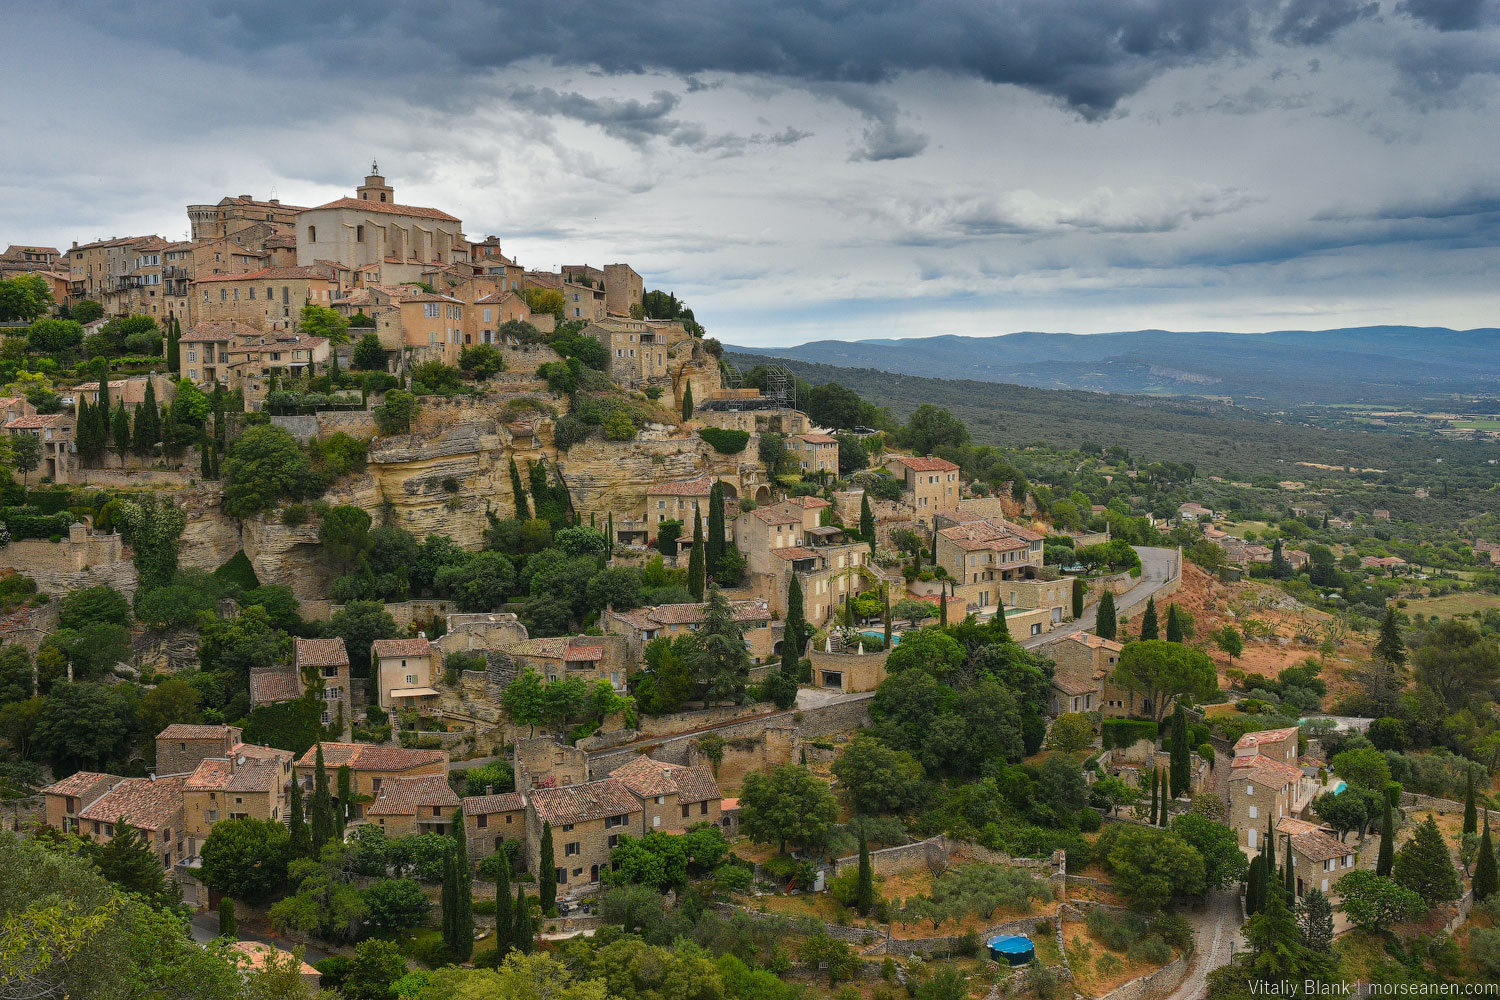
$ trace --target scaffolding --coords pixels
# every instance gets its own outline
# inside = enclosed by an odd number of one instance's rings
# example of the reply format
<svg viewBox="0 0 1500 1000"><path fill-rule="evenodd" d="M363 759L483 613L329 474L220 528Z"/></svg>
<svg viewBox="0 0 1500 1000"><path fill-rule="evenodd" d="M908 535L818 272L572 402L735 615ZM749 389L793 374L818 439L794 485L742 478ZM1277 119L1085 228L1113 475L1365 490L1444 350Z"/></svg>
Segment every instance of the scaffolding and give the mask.
<svg viewBox="0 0 1500 1000"><path fill-rule="evenodd" d="M794 410L798 409L796 379L794 375L779 365L772 365L765 368L766 385L763 394L766 398L777 401L781 405Z"/></svg>

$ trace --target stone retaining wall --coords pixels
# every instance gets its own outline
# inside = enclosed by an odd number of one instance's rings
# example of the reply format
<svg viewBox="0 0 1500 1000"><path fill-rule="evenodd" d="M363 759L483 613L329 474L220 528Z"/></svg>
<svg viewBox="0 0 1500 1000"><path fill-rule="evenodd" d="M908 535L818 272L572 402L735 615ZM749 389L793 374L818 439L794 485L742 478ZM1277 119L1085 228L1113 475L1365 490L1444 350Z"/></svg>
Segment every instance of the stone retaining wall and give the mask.
<svg viewBox="0 0 1500 1000"><path fill-rule="evenodd" d="M1191 960L1185 956L1177 959L1152 973L1125 983L1105 995L1099 1000L1156 1000L1169 994L1176 990L1186 976Z"/></svg>
<svg viewBox="0 0 1500 1000"><path fill-rule="evenodd" d="M1464 803L1448 799L1407 792L1402 792L1400 805L1404 808L1431 811L1440 814L1452 814L1464 812L1466 807Z"/></svg>

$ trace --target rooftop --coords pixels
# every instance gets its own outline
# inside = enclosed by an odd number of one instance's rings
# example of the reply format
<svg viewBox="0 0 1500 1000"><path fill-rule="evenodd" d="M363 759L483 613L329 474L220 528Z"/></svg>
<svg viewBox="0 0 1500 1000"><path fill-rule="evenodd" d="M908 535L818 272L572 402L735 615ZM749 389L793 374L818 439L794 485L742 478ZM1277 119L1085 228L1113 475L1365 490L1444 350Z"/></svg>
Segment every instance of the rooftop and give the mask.
<svg viewBox="0 0 1500 1000"><path fill-rule="evenodd" d="M434 764L447 764L449 756L446 750L425 750L357 743L322 742L308 749L297 762L297 767L314 767L316 760L316 753L319 746L323 748L325 768L330 770L346 764L355 770L401 771Z"/></svg>
<svg viewBox="0 0 1500 1000"><path fill-rule="evenodd" d="M526 796L518 791L498 794L464 797L461 802L465 816L513 812L523 810L526 805Z"/></svg>
<svg viewBox="0 0 1500 1000"><path fill-rule="evenodd" d="M350 663L343 638L321 639L310 639L296 638L294 642L294 655L297 663L312 666L346 666Z"/></svg>
<svg viewBox="0 0 1500 1000"><path fill-rule="evenodd" d="M396 815L415 815L419 808L439 807L444 814L460 805L460 800L450 787L445 776L439 774L407 778L397 778L382 782L378 796L375 801L365 807L365 814L371 816Z"/></svg>
<svg viewBox="0 0 1500 1000"><path fill-rule="evenodd" d="M304 687L299 673L294 666L278 666L276 667L252 669L249 674L250 697L252 705L292 700L301 697L304 692Z"/></svg>
<svg viewBox="0 0 1500 1000"><path fill-rule="evenodd" d="M894 456L892 460L915 472L958 471L958 466L944 459L933 457L907 456Z"/></svg>
<svg viewBox="0 0 1500 1000"><path fill-rule="evenodd" d="M612 772L610 778L623 782L637 796L650 797L668 794L678 794L679 803L697 802L721 798L720 790L708 765L687 766L654 760L646 756L639 756Z"/></svg>
<svg viewBox="0 0 1500 1000"><path fill-rule="evenodd" d="M356 209L380 214L399 215L445 221L460 222L456 217L435 208L397 204L390 202L371 201L352 197L344 197L315 207L309 211L333 209Z"/></svg>
<svg viewBox="0 0 1500 1000"><path fill-rule="evenodd" d="M123 780L81 812L80 818L112 823L123 820L140 829L156 831L166 826L181 809L183 787L187 779L186 774L152 778L128 778Z"/></svg>
<svg viewBox="0 0 1500 1000"><path fill-rule="evenodd" d="M642 807L624 782L612 778L589 783L553 788L537 788L530 791L530 802L539 820L558 826L573 824L642 811Z"/></svg>
<svg viewBox="0 0 1500 1000"><path fill-rule="evenodd" d="M398 657L417 657L430 655L432 651L430 642L425 638L415 638L411 639L388 639L376 640L372 645L373 653L377 658Z"/></svg>

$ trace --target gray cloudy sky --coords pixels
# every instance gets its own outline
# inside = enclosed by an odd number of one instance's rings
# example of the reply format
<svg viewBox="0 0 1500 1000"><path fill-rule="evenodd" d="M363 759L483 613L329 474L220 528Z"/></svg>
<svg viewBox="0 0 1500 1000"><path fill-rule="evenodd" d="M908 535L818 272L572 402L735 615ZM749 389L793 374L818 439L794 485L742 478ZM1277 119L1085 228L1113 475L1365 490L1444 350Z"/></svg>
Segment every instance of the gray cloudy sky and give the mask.
<svg viewBox="0 0 1500 1000"><path fill-rule="evenodd" d="M461 217L472 239L492 233L527 267L629 260L652 287L675 289L722 340L769 345L820 339L1040 330L1086 332L1140 328L1255 330L1394 323L1493 326L1500 226L1500 0L708 0L512 3L161 2L16 4L0 37L8 97L0 106L0 241L56 243L149 232L180 238L187 204L242 192L310 206L350 192L374 157L404 202L438 206Z"/></svg>

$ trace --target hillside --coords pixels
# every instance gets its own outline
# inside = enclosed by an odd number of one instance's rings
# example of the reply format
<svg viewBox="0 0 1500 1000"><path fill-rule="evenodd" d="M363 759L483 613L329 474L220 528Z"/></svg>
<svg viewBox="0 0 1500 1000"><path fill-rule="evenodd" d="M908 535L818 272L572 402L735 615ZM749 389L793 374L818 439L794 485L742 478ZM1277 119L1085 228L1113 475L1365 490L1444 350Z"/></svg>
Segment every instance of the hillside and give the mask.
<svg viewBox="0 0 1500 1000"><path fill-rule="evenodd" d="M1012 447L1035 442L1074 447L1087 440L1103 446L1123 445L1136 455L1194 463L1201 470L1246 477L1264 473L1288 476L1297 461L1390 468L1408 465L1427 468L1440 459L1452 466L1472 461L1475 445L1410 434L1332 430L1278 419L1250 409L1207 400L1115 395L1092 392L1036 388L969 379L949 380L892 373L868 368L846 368L760 355L727 352L724 359L746 371L758 364L780 364L812 384L836 381L890 411L900 421L924 402L947 407L967 425L975 443Z"/></svg>
<svg viewBox="0 0 1500 1000"><path fill-rule="evenodd" d="M1258 334L1148 330L1088 335L1056 333L1020 333L991 337L946 336L849 342L819 341L783 349L729 349L842 367L857 367L942 378L1014 383L1033 387L1179 396L1229 396L1242 405L1270 407L1310 402L1401 401L1452 393L1491 393L1500 388L1500 330L1399 327L1366 327L1323 331L1286 331Z"/></svg>

